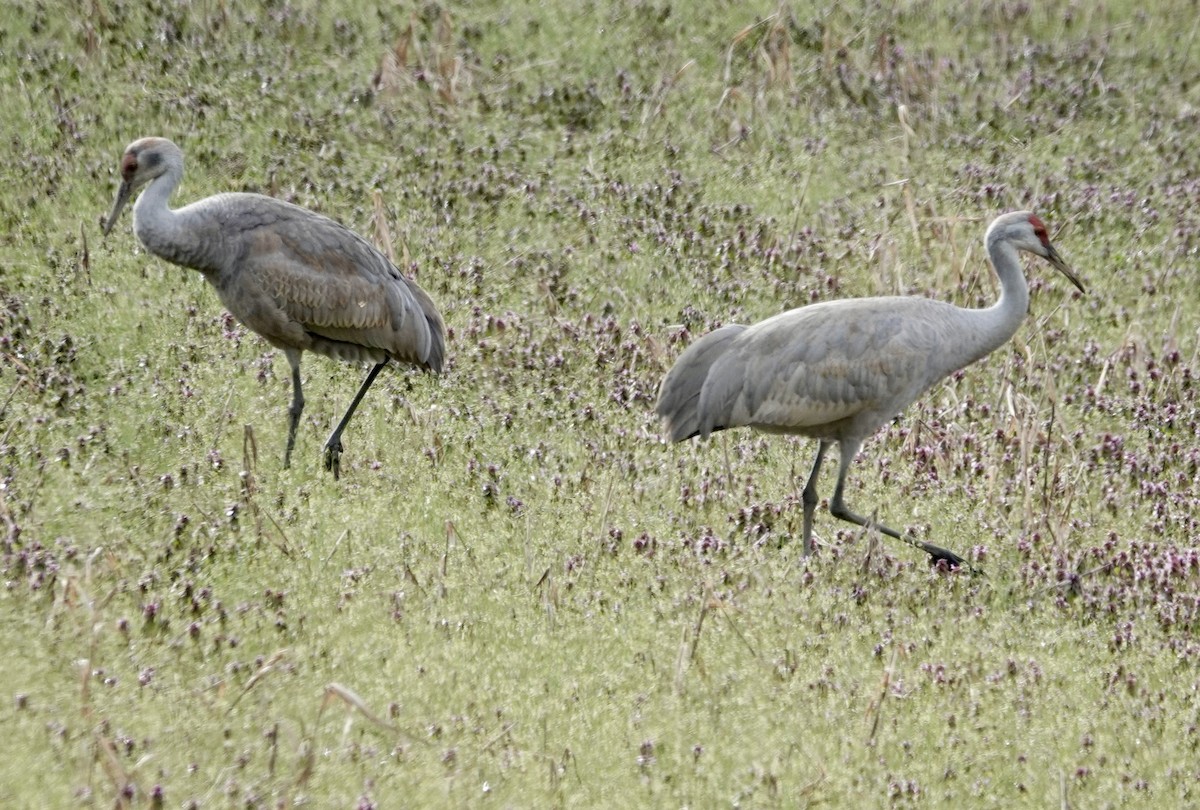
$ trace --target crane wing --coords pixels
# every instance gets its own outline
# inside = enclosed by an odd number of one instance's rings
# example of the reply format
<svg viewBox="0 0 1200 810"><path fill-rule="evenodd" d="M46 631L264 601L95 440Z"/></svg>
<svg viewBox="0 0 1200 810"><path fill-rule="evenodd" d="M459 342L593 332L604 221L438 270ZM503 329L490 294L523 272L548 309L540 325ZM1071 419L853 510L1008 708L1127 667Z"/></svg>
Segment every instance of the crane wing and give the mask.
<svg viewBox="0 0 1200 810"><path fill-rule="evenodd" d="M236 232L241 255L237 277L223 280L227 286L240 288L235 296L222 291L222 299L237 317L267 336L270 332L259 328L261 321L283 316L307 333L313 350L341 358L382 360L384 356L440 370L444 355L444 324L431 298L363 238L333 220L272 198L255 195L220 195L237 216L225 227ZM254 303L250 307L228 299Z"/></svg>
<svg viewBox="0 0 1200 810"><path fill-rule="evenodd" d="M727 424L712 427L754 426L760 429L816 436L831 435L859 416L882 420L894 416L941 376L936 371L940 329L935 316L946 306L937 301L915 299L862 299L809 306L786 312L748 328L712 367L701 395L700 411L705 414L726 414Z"/></svg>
<svg viewBox="0 0 1200 810"><path fill-rule="evenodd" d="M699 434L705 435L715 429L712 424L724 422L723 418L701 411L699 407L701 394L713 364L727 351L731 342L748 327L737 324L729 324L705 335L690 345L678 359L661 383L656 412L664 421L670 441L680 441Z"/></svg>

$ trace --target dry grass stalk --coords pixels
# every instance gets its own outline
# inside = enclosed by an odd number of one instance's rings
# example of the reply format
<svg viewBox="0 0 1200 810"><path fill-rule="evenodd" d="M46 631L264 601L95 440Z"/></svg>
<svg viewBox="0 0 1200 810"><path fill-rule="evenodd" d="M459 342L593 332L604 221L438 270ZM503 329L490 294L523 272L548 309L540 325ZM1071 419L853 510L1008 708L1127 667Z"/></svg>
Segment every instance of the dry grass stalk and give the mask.
<svg viewBox="0 0 1200 810"><path fill-rule="evenodd" d="M466 59L456 50L453 19L447 10L442 10L429 43L422 43L418 34L416 17L411 17L409 23L392 48L385 53L372 79L372 85L377 92L386 97L400 97L423 85L432 91L443 104L451 108L458 103L462 88L470 83L470 75Z"/></svg>
<svg viewBox="0 0 1200 810"><path fill-rule="evenodd" d="M286 659L288 651L286 648L278 651L251 676L242 690L234 699L227 710L227 714L232 712L241 699L270 674L278 668L278 664Z"/></svg>
<svg viewBox="0 0 1200 810"><path fill-rule="evenodd" d="M388 259L394 266L396 262L394 250L392 246L392 239L387 219L387 212L380 189L374 189L372 193L373 211L374 244Z"/></svg>

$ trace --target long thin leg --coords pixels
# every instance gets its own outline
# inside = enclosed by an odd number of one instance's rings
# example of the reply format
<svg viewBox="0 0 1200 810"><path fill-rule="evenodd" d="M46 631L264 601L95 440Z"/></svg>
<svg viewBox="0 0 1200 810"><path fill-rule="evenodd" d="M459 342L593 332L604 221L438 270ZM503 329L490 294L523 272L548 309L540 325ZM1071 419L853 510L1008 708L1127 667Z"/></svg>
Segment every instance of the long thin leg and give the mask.
<svg viewBox="0 0 1200 810"><path fill-rule="evenodd" d="M374 381L376 377L387 363L386 359L373 367L367 376L342 419L330 435L325 445L325 468L332 471L336 480L340 478L340 455L343 450L341 442L341 434L349 422L363 397Z"/></svg>
<svg viewBox="0 0 1200 810"><path fill-rule="evenodd" d="M816 506L819 500L817 492L817 480L824 456L830 445L829 441L821 440L818 445L815 460L802 494L803 516L803 556L809 556L812 551L812 540L813 518Z"/></svg>
<svg viewBox="0 0 1200 810"><path fill-rule="evenodd" d="M293 349L286 349L285 354L291 366L292 374L293 399L288 411L289 417L289 430L283 467L287 470L290 466L290 460L294 445L298 424L305 405L302 389L300 370L301 351Z"/></svg>
<svg viewBox="0 0 1200 810"><path fill-rule="evenodd" d="M840 460L836 488L828 510L833 516L865 528L872 527L886 535L906 543L931 555L931 564L944 559L949 565L970 568L966 561L954 553L934 545L923 542L902 534L883 524L871 521L851 511L844 503L844 487L850 466L861 445L861 441L845 440L839 443Z"/></svg>

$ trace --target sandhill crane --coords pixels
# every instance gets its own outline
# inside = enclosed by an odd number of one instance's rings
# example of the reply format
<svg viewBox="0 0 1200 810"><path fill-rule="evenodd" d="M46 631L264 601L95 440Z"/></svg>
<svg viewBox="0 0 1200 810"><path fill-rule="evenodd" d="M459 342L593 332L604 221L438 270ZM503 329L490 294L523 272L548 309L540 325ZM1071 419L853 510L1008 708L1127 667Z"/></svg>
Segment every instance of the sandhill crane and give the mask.
<svg viewBox="0 0 1200 810"><path fill-rule="evenodd" d="M135 235L150 252L172 263L200 271L233 317L283 351L291 366L293 393L284 467L288 468L304 403L300 372L301 353L306 350L349 362L371 361L374 365L325 445L325 467L340 477L341 434L370 386L389 359L440 372L444 363L444 323L431 298L364 239L330 218L273 198L251 193L225 193L206 198L174 211L167 205L183 174L183 152L168 139L150 137L134 141L126 148L121 161L122 184L103 229L107 236L133 192L146 185L133 207Z"/></svg>
<svg viewBox="0 0 1200 810"><path fill-rule="evenodd" d="M941 379L987 355L1010 339L1028 312L1029 292L1017 253L1023 250L1043 257L1084 293L1084 286L1052 246L1043 222L1031 212L1004 213L992 222L985 235L986 249L1001 283L1000 300L986 309L968 309L922 297L880 297L826 302L793 309L749 326L730 324L701 337L684 352L663 380L656 409L672 442L744 425L774 433L796 434L818 439L816 458L802 494L804 555L811 554L813 514L818 501L816 482L824 455L834 441L839 445L840 461L836 486L829 508L833 516L865 527L869 525L956 567L965 562L952 552L915 539L854 513L845 505L844 490L849 467L865 439Z"/></svg>

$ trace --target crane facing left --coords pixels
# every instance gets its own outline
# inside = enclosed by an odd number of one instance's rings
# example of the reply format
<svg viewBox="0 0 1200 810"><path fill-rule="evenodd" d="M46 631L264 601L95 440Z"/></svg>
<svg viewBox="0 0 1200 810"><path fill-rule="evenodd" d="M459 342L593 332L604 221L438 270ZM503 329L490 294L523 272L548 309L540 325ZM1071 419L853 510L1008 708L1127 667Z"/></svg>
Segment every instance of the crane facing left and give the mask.
<svg viewBox="0 0 1200 810"><path fill-rule="evenodd" d="M445 358L445 325L432 299L365 239L330 218L271 197L249 193L219 193L173 211L167 203L183 177L183 153L177 145L163 137L137 139L127 147L121 161L121 186L103 230L108 235L131 196L144 186L133 207L135 235L150 252L174 264L199 271L215 289L222 303L237 320L283 351L291 366L293 394L284 464L288 468L304 401L300 372L301 355L306 350L347 362L371 361L374 365L324 446L325 468L340 477L341 435L376 376L391 359L440 374Z"/></svg>

